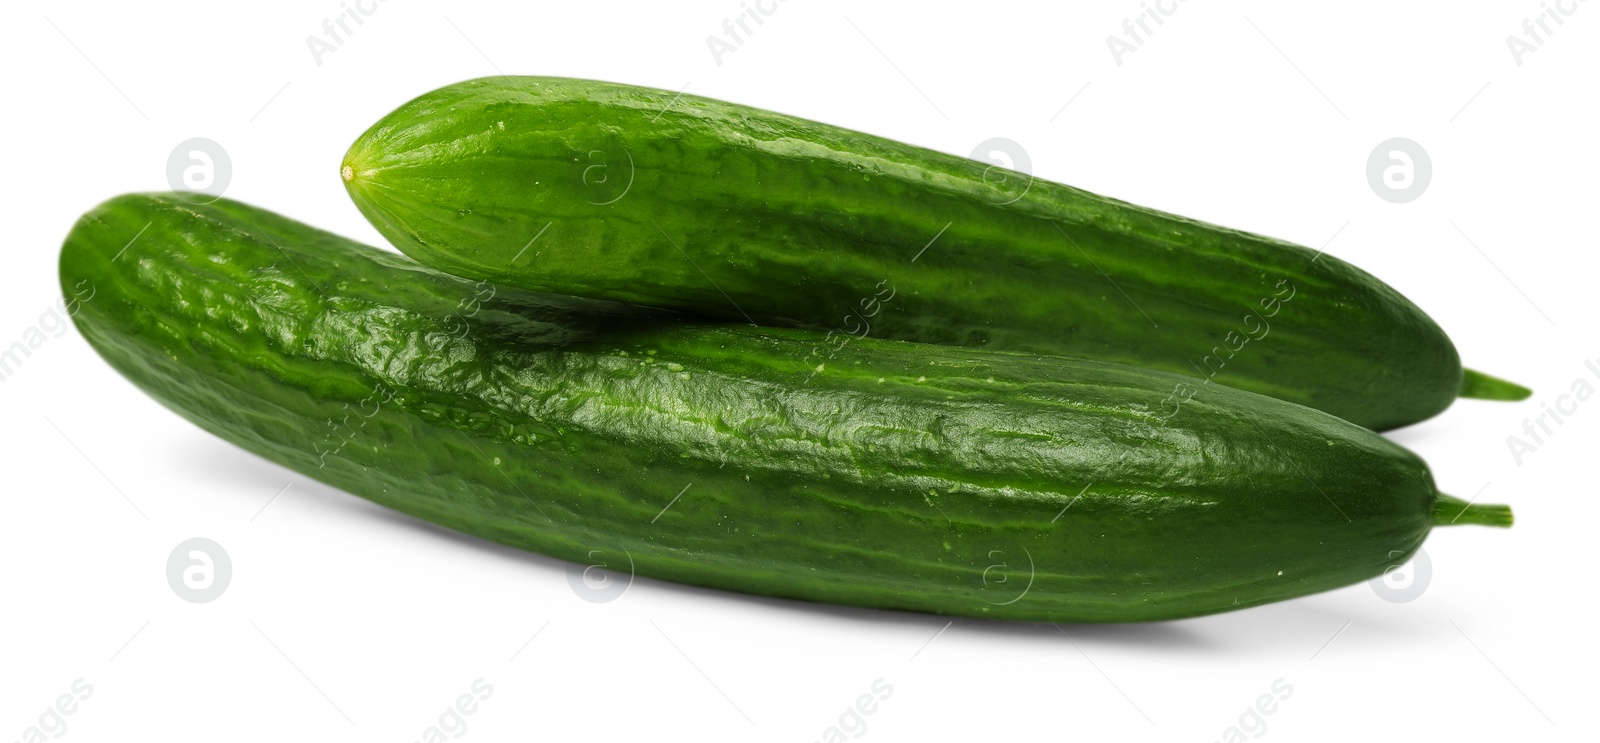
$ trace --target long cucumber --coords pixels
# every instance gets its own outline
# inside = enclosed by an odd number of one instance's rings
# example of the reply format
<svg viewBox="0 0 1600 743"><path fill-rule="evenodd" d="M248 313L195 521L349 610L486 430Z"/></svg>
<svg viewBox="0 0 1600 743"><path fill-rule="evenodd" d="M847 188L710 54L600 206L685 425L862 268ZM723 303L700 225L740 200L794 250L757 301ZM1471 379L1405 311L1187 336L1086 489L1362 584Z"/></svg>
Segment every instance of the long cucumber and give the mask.
<svg viewBox="0 0 1600 743"><path fill-rule="evenodd" d="M1377 430L1402 426L1436 415L1459 396L1521 400L1527 389L1463 369L1451 340L1425 313L1389 286L1333 256L1277 240L1155 211L982 163L802 119L692 95L612 83L546 77L493 77L450 85L404 104L356 139L340 169L354 202L386 238L417 261L453 274L536 290L637 303L745 322L814 328L844 339L869 336L980 348L1103 359L1159 369L1309 405Z"/></svg>
<svg viewBox="0 0 1600 743"><path fill-rule="evenodd" d="M120 196L83 215L61 249L60 279L69 296L93 295L73 315L79 330L111 366L153 397L205 430L291 469L407 514L490 540L570 560L625 555L639 575L770 596L998 619L1111 622L1165 619L1238 609L1370 579L1416 550L1435 523L1510 524L1509 509L1442 497L1421 459L1372 432L1319 411L1219 385L1197 396L1189 378L1124 366L868 339L856 341L848 360L818 372L806 356L822 337L814 332L691 323L659 311L546 295L455 278L259 209L224 199L201 206L174 194Z"/></svg>

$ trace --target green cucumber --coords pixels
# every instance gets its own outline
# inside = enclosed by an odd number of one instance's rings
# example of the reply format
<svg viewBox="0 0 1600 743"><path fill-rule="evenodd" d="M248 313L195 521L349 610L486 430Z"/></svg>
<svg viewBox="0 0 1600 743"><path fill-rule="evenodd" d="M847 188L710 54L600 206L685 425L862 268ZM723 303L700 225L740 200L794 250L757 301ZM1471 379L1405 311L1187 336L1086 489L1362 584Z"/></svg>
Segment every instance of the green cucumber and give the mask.
<svg viewBox="0 0 1600 743"><path fill-rule="evenodd" d="M1381 436L1319 411L1226 387L1198 396L1184 377L1117 365L868 339L857 342L848 360L817 373L805 360L820 333L691 323L663 312L472 283L237 202L192 203L180 195L119 196L84 215L65 241L60 262L61 285L74 297L94 292L73 317L82 334L109 364L157 400L215 435L287 467L406 514L486 539L573 561L604 552L610 565L633 564L636 574L756 594L861 606L1018 620L1139 621L1207 614L1299 596L1369 579L1412 554L1435 523L1510 523L1505 507L1465 504L1438 494L1424 462Z"/></svg>
<svg viewBox="0 0 1600 743"><path fill-rule="evenodd" d="M743 322L808 327L833 333L1116 361L1179 373L1308 405L1376 430L1408 425L1440 413L1459 395L1521 400L1528 390L1487 376L1465 380L1454 345L1434 321L1390 287L1344 261L1286 242L1173 216L980 163L802 119L671 91L564 78L493 77L447 86L406 103L370 128L349 149L340 172L355 203L385 237L417 261L456 275L531 289L665 307Z"/></svg>

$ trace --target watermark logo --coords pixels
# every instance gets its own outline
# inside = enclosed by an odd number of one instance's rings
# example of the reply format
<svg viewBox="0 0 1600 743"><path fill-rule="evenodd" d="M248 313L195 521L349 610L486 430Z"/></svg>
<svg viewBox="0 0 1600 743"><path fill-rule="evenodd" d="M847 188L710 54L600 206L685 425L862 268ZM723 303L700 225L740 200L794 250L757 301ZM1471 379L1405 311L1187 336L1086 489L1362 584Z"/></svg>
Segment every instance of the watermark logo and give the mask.
<svg viewBox="0 0 1600 743"><path fill-rule="evenodd" d="M336 422L332 417L326 420L328 430L324 435L321 443L313 442L313 449L318 458L318 469L326 468L328 456L336 455L356 438L359 430L365 427L367 420L378 414L384 405L392 401L397 391L379 382L370 394L358 402L356 408L352 409L348 403L341 403L344 413ZM466 321L462 320L464 333Z"/></svg>
<svg viewBox="0 0 1600 743"><path fill-rule="evenodd" d="M1542 411L1537 417L1523 419L1523 437L1514 434L1507 437L1506 442L1509 452L1517 466L1523 466L1526 456L1533 453L1546 444L1568 418L1579 411L1579 406L1594 395L1596 389L1586 378L1580 377L1572 382L1567 393L1558 396L1553 402L1540 402ZM1585 367L1596 379L1600 381L1600 359L1584 361Z"/></svg>
<svg viewBox="0 0 1600 743"><path fill-rule="evenodd" d="M981 575L983 586L995 597L984 599L990 604L1000 606L1013 604L1025 597L1032 587L1035 577L1035 570L1033 558L1026 548L1019 548L1017 554L1001 549L990 550L986 555L992 564L985 568Z"/></svg>
<svg viewBox="0 0 1600 743"><path fill-rule="evenodd" d="M609 550L591 549L586 554L586 562L572 562L567 567L567 580L575 595L588 602L598 604L608 603L619 598L630 588L634 578L634 566L631 554L626 550L621 550L621 556ZM626 568L625 573L620 569L624 564Z"/></svg>
<svg viewBox="0 0 1600 743"><path fill-rule="evenodd" d="M185 198L194 203L209 203L222 196L231 181L231 160L226 150L218 142L205 138L191 138L178 144L169 155L166 165L166 173L168 184L174 191L185 194Z"/></svg>
<svg viewBox="0 0 1600 743"><path fill-rule="evenodd" d="M1386 201L1398 204L1413 201L1425 192L1431 180L1431 160L1425 149L1415 141L1405 138L1392 138L1378 144L1369 155L1366 168L1368 183L1375 194Z"/></svg>
<svg viewBox="0 0 1600 743"><path fill-rule="evenodd" d="M627 194L633 184L635 173L634 163L630 152L624 147L619 147L621 158L616 158L606 150L595 149L587 152L587 163L581 173L580 179L583 186L593 198L585 198L587 202L593 205L609 205L618 201ZM626 164L626 173L619 168L613 171L613 166Z"/></svg>
<svg viewBox="0 0 1600 743"><path fill-rule="evenodd" d="M463 339L469 334L470 328L468 321L481 311L483 303L493 298L497 294L497 289L494 285L484 281L474 282L474 296L460 299L448 322L451 327L450 334L452 338Z"/></svg>
<svg viewBox="0 0 1600 743"><path fill-rule="evenodd" d="M896 295L896 288L886 279L874 284L872 294L863 298L843 316L841 327L827 332L823 338L821 347L813 346L802 363L809 365L814 361L818 362L807 377L807 381L825 370L827 361L832 360L853 340L865 338L871 333L871 322Z"/></svg>
<svg viewBox="0 0 1600 743"><path fill-rule="evenodd" d="M1238 743L1249 738L1260 738L1268 732L1267 718L1279 711L1282 702L1290 698L1294 692L1293 686L1281 677L1272 682L1268 693L1261 693L1238 717L1235 723L1224 729L1218 740L1219 742Z"/></svg>
<svg viewBox="0 0 1600 743"><path fill-rule="evenodd" d="M1297 294L1297 290L1287 278L1274 283L1274 292L1257 300L1259 311L1253 308L1242 318L1239 327L1224 334L1221 346L1213 346L1199 362L1189 361L1190 365L1204 378L1200 386L1210 384L1221 369L1251 342L1264 340L1271 332L1269 318L1275 317ZM1154 416L1164 428L1201 389L1185 382L1178 382L1157 407L1159 412Z"/></svg>
<svg viewBox="0 0 1600 743"><path fill-rule="evenodd" d="M460 738L468 732L467 718L479 711L482 702L490 698L494 692L494 687L481 677L474 680L469 687L469 692L460 694L436 719L435 723L425 728L418 739L418 743L440 743L448 737L454 739Z"/></svg>
<svg viewBox="0 0 1600 743"><path fill-rule="evenodd" d="M77 678L71 684L68 691L58 695L52 704L45 709L36 719L35 723L24 729L19 739L28 743L40 743L47 739L58 739L64 736L68 730L67 718L79 711L80 703L93 695L95 688L83 678Z"/></svg>
<svg viewBox="0 0 1600 743"><path fill-rule="evenodd" d="M1426 551L1420 547L1409 560L1388 566L1382 574L1369 580L1369 585L1380 598L1391 603L1406 603L1414 600L1423 594L1431 582L1431 561ZM1405 553L1401 551L1391 551L1388 556L1393 559Z"/></svg>
<svg viewBox="0 0 1600 743"><path fill-rule="evenodd" d="M1125 18L1122 24L1123 35L1109 35L1105 41L1115 63L1119 67L1123 65L1125 56L1137 51L1145 45L1155 33L1155 29L1163 25L1166 19L1175 14L1184 0L1153 0L1140 3L1142 12L1132 17Z"/></svg>
<svg viewBox="0 0 1600 743"><path fill-rule="evenodd" d="M1188 403L1199 392L1199 388L1184 382L1179 382L1174 384L1172 391L1158 404L1158 419L1163 427L1175 416L1180 412L1184 404Z"/></svg>
<svg viewBox="0 0 1600 743"><path fill-rule="evenodd" d="M992 138L979 143L973 150L969 158L988 164L981 173L983 181L995 189L995 195L987 198L997 205L1011 204L1021 199L1030 190L1034 180L1031 170L1031 160L1027 152L1018 142L1005 138Z"/></svg>
<svg viewBox="0 0 1600 743"><path fill-rule="evenodd" d="M206 603L216 599L226 590L231 581L231 560L225 549L213 540L202 538L191 538L177 545L170 554L166 566L167 579L174 593L181 598L192 603Z"/></svg>
<svg viewBox="0 0 1600 743"><path fill-rule="evenodd" d="M322 66L325 56L336 51L347 43L353 35L355 28L364 24L366 18L374 14L383 0L350 0L339 4L342 12L322 22L322 35L307 35L306 44L316 66Z"/></svg>
<svg viewBox="0 0 1600 743"><path fill-rule="evenodd" d="M34 324L25 329L20 339L0 351L0 382L7 381L17 373L26 361L50 339L58 338L65 334L70 324L69 319L79 311L83 303L92 299L96 289L85 280L81 280L74 286L72 299L59 298L40 315Z"/></svg>
<svg viewBox="0 0 1600 743"><path fill-rule="evenodd" d="M1506 38L1506 44L1516 65L1522 67L1526 55L1536 51L1547 43L1558 27L1564 25L1565 18L1573 16L1583 0L1552 0L1539 3L1544 12L1530 18L1525 18L1522 24L1522 36L1510 35Z"/></svg>
<svg viewBox="0 0 1600 743"><path fill-rule="evenodd" d="M741 12L733 17L725 18L722 24L722 35L709 35L706 39L706 45L716 65L722 67L724 55L735 52L751 39L754 33L751 23L758 27L764 24L764 19L775 14L783 0L746 0L740 2Z"/></svg>
<svg viewBox="0 0 1600 743"><path fill-rule="evenodd" d="M1270 324L1268 320L1280 312L1283 305L1291 301L1297 294L1297 290L1288 279L1280 279L1274 286L1275 291L1269 296L1264 296L1258 300L1259 311L1252 309L1249 314L1243 316L1239 328L1226 332L1222 345L1212 347L1209 353L1201 359L1201 363L1190 362L1192 367L1205 378L1203 384L1210 383L1223 367L1251 342L1264 340L1270 333ZM1189 392L1174 408L1174 414L1181 404L1193 397L1193 390Z"/></svg>
<svg viewBox="0 0 1600 743"><path fill-rule="evenodd" d="M867 718L879 711L882 703L893 695L895 688L882 677L873 680L868 692L858 695L852 704L837 717L835 722L824 729L818 739L818 743L838 743L849 738L861 738L868 730Z"/></svg>

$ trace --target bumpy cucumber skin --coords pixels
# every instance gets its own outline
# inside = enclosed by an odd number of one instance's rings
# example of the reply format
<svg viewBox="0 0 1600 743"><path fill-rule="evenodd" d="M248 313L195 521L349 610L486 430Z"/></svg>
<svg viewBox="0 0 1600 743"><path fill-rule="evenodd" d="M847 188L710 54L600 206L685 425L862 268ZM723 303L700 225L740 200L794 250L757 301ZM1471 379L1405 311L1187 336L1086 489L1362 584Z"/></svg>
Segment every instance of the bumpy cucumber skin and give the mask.
<svg viewBox="0 0 1600 743"><path fill-rule="evenodd" d="M1463 380L1459 357L1447 336L1425 313L1385 284L1336 258L1281 241L1173 216L976 162L793 117L671 91L564 78L492 77L452 85L421 96L383 118L353 144L342 169L351 198L387 239L418 261L453 274L534 289L706 313L726 319L856 333L866 323L875 337L1117 361L1207 379L1317 408L1377 430L1399 427L1431 417L1451 405ZM877 317L862 317L883 285L898 291Z"/></svg>
<svg viewBox="0 0 1600 743"><path fill-rule="evenodd" d="M174 195L126 195L86 213L65 241L59 270L69 297L92 291L73 319L104 360L155 398L203 428L258 455L391 508L483 538L569 560L633 566L637 574L743 592L843 604L1000 619L1087 622L1158 620L1230 610L1321 591L1371 578L1412 553L1428 533L1437 496L1427 467L1411 453L1360 427L1298 405L1214 385L1175 405L1178 376L1099 363L871 340L857 341L848 360L818 372L804 360L819 333L688 324L655 312L515 290L477 285L234 201L194 205ZM328 457L329 418L341 422L342 448Z"/></svg>

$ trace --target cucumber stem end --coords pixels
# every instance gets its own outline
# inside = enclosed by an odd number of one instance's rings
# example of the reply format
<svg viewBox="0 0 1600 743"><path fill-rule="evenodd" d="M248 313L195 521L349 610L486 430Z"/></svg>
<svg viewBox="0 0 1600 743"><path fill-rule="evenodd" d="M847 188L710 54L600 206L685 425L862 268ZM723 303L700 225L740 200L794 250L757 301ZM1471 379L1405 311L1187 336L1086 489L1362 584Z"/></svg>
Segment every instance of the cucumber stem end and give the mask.
<svg viewBox="0 0 1600 743"><path fill-rule="evenodd" d="M1463 398L1505 401L1518 401L1526 399L1533 393L1529 388L1470 369L1464 369L1458 395Z"/></svg>
<svg viewBox="0 0 1600 743"><path fill-rule="evenodd" d="M1514 519L1511 508L1507 505L1471 503L1448 495L1440 494L1437 498L1433 510L1433 521L1435 526L1444 526L1470 524L1505 528L1512 526Z"/></svg>

